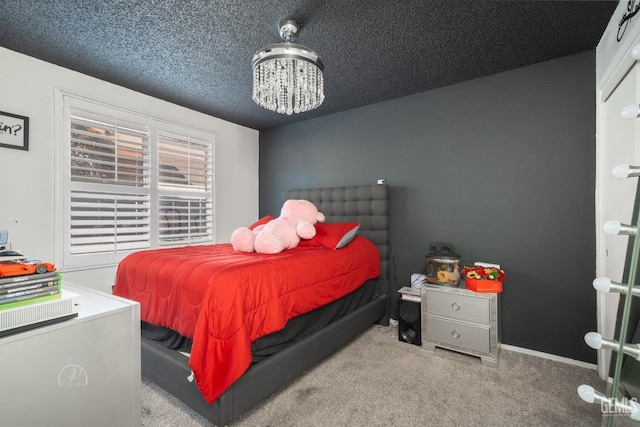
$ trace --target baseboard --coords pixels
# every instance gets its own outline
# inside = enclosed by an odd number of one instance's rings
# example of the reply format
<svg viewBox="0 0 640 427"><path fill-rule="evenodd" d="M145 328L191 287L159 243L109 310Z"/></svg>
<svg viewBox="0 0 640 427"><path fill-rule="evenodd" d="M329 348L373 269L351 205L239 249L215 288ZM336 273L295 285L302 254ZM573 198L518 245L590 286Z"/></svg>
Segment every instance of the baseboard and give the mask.
<svg viewBox="0 0 640 427"><path fill-rule="evenodd" d="M551 360L568 364L585 368L590 369L597 370L597 364L589 363L568 358L552 354L542 352L525 348L518 347L505 344L501 344L501 349L516 352L522 353L534 356Z"/></svg>

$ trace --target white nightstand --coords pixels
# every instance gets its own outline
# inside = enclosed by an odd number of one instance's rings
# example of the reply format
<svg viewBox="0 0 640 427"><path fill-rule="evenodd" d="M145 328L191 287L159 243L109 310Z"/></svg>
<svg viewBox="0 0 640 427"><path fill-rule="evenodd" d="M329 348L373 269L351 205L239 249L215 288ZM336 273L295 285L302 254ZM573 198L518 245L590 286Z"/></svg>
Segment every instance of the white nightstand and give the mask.
<svg viewBox="0 0 640 427"><path fill-rule="evenodd" d="M480 357L483 364L492 367L497 367L500 348L498 336L498 296L494 293L477 293L464 288L464 281L458 287L424 284L421 289L422 330L423 334L422 347L428 351L434 351L437 346Z"/></svg>
<svg viewBox="0 0 640 427"><path fill-rule="evenodd" d="M65 321L0 338L0 424L15 426L141 426L140 314L138 303L86 288L63 283L61 287L81 296L81 307L78 317Z"/></svg>

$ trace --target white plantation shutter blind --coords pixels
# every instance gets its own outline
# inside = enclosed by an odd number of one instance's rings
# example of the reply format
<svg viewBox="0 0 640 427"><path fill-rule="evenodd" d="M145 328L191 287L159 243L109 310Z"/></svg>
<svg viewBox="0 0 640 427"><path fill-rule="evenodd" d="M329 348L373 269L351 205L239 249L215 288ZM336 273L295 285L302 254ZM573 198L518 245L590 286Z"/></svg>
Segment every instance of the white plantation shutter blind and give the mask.
<svg viewBox="0 0 640 427"><path fill-rule="evenodd" d="M150 139L150 127L124 121L111 117L72 109L70 116L70 231L69 238L71 255L84 254L112 253L124 250L150 248L150 163L149 159Z"/></svg>
<svg viewBox="0 0 640 427"><path fill-rule="evenodd" d="M173 187L208 192L211 184L211 170L209 162L211 155L211 147L207 142L198 140L194 138L164 132L160 132L159 139L159 180L160 186Z"/></svg>
<svg viewBox="0 0 640 427"><path fill-rule="evenodd" d="M150 200L149 195L140 195L120 193L108 193L77 191L71 190L71 254L80 254L113 252L140 249L149 247L150 235L150 227L149 210Z"/></svg>
<svg viewBox="0 0 640 427"><path fill-rule="evenodd" d="M72 110L71 121L71 177L72 181L134 186L149 188L149 145L150 131L148 127L132 124L109 117L101 116L77 110Z"/></svg>
<svg viewBox="0 0 640 427"><path fill-rule="evenodd" d="M184 127L70 95L63 95L61 118L64 122L63 154L61 158L64 192L63 233L64 253L63 266L68 267L115 264L132 251L160 246L212 243L214 234L213 183L213 134Z"/></svg>
<svg viewBox="0 0 640 427"><path fill-rule="evenodd" d="M159 186L159 244L194 243L211 241L213 218L211 188L212 190L211 151L211 144L205 141L185 135L160 131L159 138L158 182Z"/></svg>
<svg viewBox="0 0 640 427"><path fill-rule="evenodd" d="M159 242L161 245L187 241L191 243L210 241L212 228L211 202L205 198L172 197L160 196L159 229Z"/></svg>

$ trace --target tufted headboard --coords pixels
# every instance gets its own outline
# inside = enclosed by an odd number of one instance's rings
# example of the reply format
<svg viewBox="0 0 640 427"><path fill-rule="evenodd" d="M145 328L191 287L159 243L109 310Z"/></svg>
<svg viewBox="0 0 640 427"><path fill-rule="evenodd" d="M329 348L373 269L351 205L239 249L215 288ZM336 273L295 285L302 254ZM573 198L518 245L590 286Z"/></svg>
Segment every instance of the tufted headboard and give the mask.
<svg viewBox="0 0 640 427"><path fill-rule="evenodd" d="M326 217L325 222L357 222L361 224L358 233L373 242L379 250L381 259L381 272L377 288L379 294L388 294L388 284L390 272L389 193L389 188L387 184L371 185L292 190L285 191L283 195L283 201L289 199L303 199L311 201Z"/></svg>

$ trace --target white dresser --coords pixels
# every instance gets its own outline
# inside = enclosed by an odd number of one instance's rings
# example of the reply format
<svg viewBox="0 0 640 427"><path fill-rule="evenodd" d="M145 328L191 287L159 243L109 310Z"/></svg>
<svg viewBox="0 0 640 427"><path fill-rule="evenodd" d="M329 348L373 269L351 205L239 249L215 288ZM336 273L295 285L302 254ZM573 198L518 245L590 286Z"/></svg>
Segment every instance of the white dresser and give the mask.
<svg viewBox="0 0 640 427"><path fill-rule="evenodd" d="M494 293L478 293L465 289L463 281L458 287L424 284L421 289L422 346L424 350L434 351L436 347L440 347L480 357L483 364L492 367L497 367L500 347L498 331L498 296Z"/></svg>
<svg viewBox="0 0 640 427"><path fill-rule="evenodd" d="M81 296L81 307L78 317L65 321L0 338L0 426L141 426L140 319L139 304L94 290L62 283L62 288Z"/></svg>

